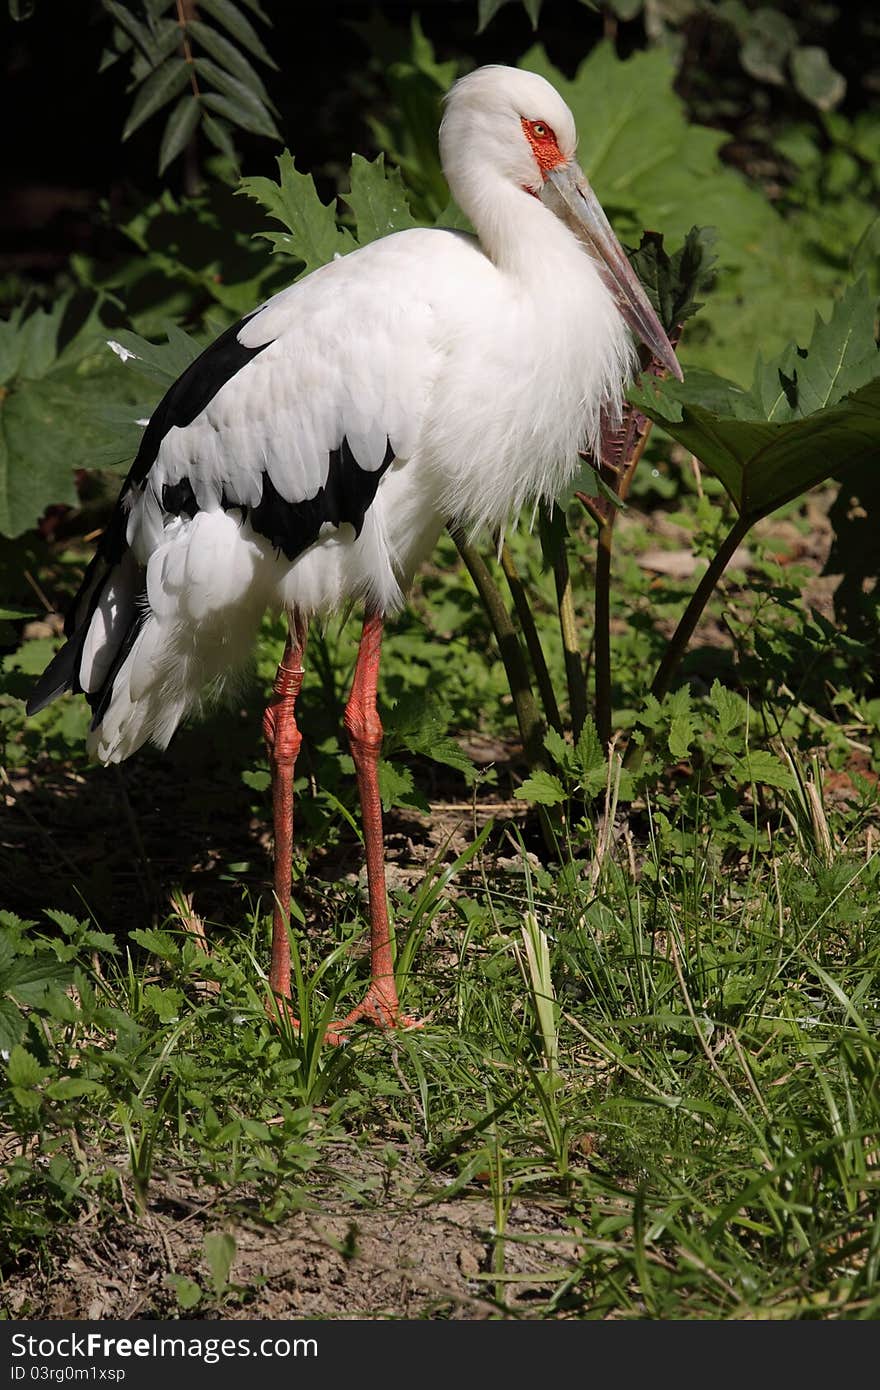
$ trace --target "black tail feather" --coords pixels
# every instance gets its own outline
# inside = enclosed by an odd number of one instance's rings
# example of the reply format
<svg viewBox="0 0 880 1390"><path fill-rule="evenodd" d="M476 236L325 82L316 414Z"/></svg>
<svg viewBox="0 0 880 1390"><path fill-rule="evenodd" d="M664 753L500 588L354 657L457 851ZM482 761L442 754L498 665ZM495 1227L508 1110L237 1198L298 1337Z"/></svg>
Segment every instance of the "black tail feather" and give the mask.
<svg viewBox="0 0 880 1390"><path fill-rule="evenodd" d="M88 627L87 622L66 642L37 681L27 701L26 710L28 716L34 715L67 690L78 687L79 662Z"/></svg>

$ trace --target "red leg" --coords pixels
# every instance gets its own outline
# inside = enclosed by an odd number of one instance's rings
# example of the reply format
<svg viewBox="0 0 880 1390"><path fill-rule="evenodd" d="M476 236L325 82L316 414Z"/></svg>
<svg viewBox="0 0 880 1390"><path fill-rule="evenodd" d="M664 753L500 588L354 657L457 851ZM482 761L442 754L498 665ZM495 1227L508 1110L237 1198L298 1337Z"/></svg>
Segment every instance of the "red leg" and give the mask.
<svg viewBox="0 0 880 1390"><path fill-rule="evenodd" d="M300 614L295 611L273 688L273 695L265 711L263 725L272 773L274 830L274 905L270 984L273 995L290 1000L290 957L289 926L293 837L293 782L295 762L301 745L301 737L295 719L295 705L303 680L303 662L308 626Z"/></svg>
<svg viewBox="0 0 880 1390"><path fill-rule="evenodd" d="M340 1029L365 1017L381 1027L418 1026L415 1020L401 1015L394 976L387 905L381 801L378 786L377 767L381 751L383 731L376 704L376 694L384 619L377 613L368 613L365 619L352 686L344 718L356 771L360 796L368 881L371 931L371 982L364 1000L336 1027Z"/></svg>

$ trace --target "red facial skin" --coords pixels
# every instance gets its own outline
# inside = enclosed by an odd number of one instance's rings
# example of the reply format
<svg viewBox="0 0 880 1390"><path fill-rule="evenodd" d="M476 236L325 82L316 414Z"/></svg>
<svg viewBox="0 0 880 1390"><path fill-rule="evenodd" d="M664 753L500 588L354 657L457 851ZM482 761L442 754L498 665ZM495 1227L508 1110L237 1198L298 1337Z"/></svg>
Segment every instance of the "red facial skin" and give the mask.
<svg viewBox="0 0 880 1390"><path fill-rule="evenodd" d="M567 162L559 148L555 132L544 122L527 120L522 117L521 122L524 134L529 143L541 173L542 179L546 179L553 169ZM527 191L538 197L534 189L526 188Z"/></svg>

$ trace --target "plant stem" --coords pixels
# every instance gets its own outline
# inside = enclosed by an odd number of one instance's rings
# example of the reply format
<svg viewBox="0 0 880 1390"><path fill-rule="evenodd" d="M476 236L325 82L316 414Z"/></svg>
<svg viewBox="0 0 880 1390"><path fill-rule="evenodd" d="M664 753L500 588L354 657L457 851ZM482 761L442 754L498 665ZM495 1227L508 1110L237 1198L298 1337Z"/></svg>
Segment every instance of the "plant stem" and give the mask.
<svg viewBox="0 0 880 1390"><path fill-rule="evenodd" d="M500 558L502 568L505 574L532 664L546 720L554 728L561 733L563 728L562 721L543 649L523 582L520 576L508 544L504 542L501 547Z"/></svg>
<svg viewBox="0 0 880 1390"><path fill-rule="evenodd" d="M576 742L587 718L587 705L585 679L581 654L579 649L568 558L564 540L553 558L554 575L568 691L570 716L573 736Z"/></svg>
<svg viewBox="0 0 880 1390"><path fill-rule="evenodd" d="M450 526L450 532L489 616L506 673L514 703L514 707L525 753L531 768L544 765L543 742L543 722L532 690L527 666L512 620L498 588L487 566L473 544L467 540L460 529Z"/></svg>
<svg viewBox="0 0 880 1390"><path fill-rule="evenodd" d="M668 691L673 677L685 654L691 638L707 604L736 550L751 527L752 519L739 516L715 554L686 607L668 644L650 687L650 694L661 701ZM631 742L623 765L629 769L639 767L643 749Z"/></svg>
<svg viewBox="0 0 880 1390"><path fill-rule="evenodd" d="M595 714L598 737L603 748L607 748L611 739L612 725L610 626L610 586L613 524L614 512L606 517L598 533L595 568L594 625L593 651L595 687Z"/></svg>

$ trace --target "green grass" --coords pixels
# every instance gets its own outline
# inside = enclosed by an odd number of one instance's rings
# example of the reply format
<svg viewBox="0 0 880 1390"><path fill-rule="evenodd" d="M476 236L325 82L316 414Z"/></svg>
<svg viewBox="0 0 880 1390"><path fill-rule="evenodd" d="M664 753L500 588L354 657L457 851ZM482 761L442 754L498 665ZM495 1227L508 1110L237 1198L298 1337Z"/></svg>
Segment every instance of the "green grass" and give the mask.
<svg viewBox="0 0 880 1390"><path fill-rule="evenodd" d="M389 1039L367 1028L342 1049L323 1042L328 1022L346 1012L364 983L364 899L356 885L303 878L308 857L350 834L352 802L331 708L345 686L355 635L331 628L315 645L306 706L315 715L320 794L301 777L294 942L300 1033L266 1015L269 895L227 864L223 922L208 923L209 958L185 930L186 903L152 926L149 908L121 934L108 922L57 912L26 923L6 913L0 938L0 1018L7 1040L0 1120L6 1175L0 1198L4 1250L0 1304L30 1270L52 1277L83 1214L134 1229L174 1181L200 1194L217 1220L276 1227L335 1198L364 1213L378 1210L393 1182L413 1212L453 1198L488 1206L487 1261L473 1279L474 1296L496 1314L545 1318L875 1318L880 1312L878 1185L880 1145L880 870L877 781L852 769L853 796L836 799L825 784L859 744L862 773L876 766L877 726L868 685L837 701L856 664L847 642L833 646L797 594L798 580L767 557L746 586L733 577L717 602L735 642L708 666L718 685L694 678L641 721L646 750L640 771L619 775L587 740L576 751L555 746L540 855L537 812L517 828L490 825L457 855L440 850L418 878L392 890L402 1004L427 1026ZM411 685L432 688L431 728L510 734L510 711L472 591L443 551L387 646L385 709ZM182 1316L254 1305L260 1280L237 1282L234 1237L216 1228L204 1240L205 1276L170 1275L151 1293L153 1313ZM67 712L25 728L15 713L16 682L37 660L28 643L7 662L6 726L11 770L77 756ZM392 728L389 799L404 808L425 801L413 707ZM632 622L616 635L621 713L657 642L649 625ZM640 573L622 599L636 614L676 603L675 582L650 595ZM258 748L240 767L256 814L266 818L265 771ZM583 797L618 793L615 833L602 833ZM257 658L264 684L277 654L278 630L267 623ZM731 649L741 666L763 659L761 697L733 672ZM476 797L518 781L515 768L483 775ZM540 1235L511 1219L523 1209L545 1214ZM547 589L526 538L517 562ZM526 1246L540 1257L540 1277L521 1272ZM559 649L548 622L551 669L559 681Z"/></svg>

